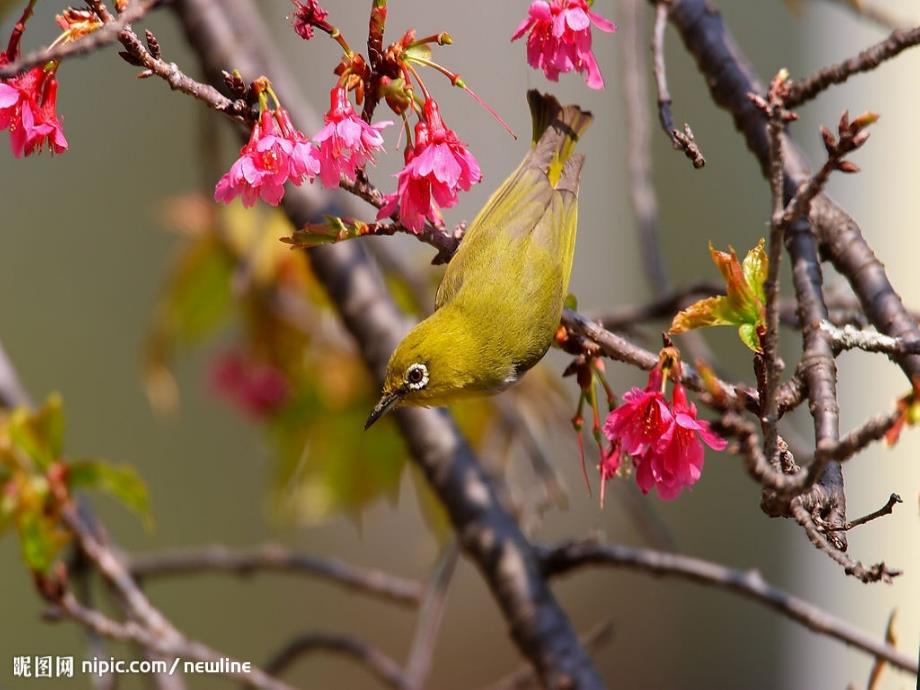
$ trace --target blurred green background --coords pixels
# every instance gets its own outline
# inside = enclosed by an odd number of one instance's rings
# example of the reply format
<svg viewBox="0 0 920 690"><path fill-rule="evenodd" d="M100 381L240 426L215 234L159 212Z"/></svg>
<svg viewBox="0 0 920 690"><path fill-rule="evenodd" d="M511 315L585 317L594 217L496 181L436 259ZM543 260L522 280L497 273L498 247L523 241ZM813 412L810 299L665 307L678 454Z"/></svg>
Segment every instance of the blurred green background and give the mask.
<svg viewBox="0 0 920 690"><path fill-rule="evenodd" d="M0 236L0 338L36 400L57 389L66 399L68 454L101 456L136 466L150 485L156 525L152 533L109 499L92 501L116 542L135 552L216 543L242 547L274 539L294 548L425 579L437 557L437 545L424 526L407 476L398 504L378 503L357 524L343 517L310 527L279 524L266 500L272 458L259 433L204 386L205 369L219 342L179 359L181 409L166 419L151 412L140 379L140 352L157 292L177 243L158 217L165 198L202 188L205 171L198 161L202 128L225 128L220 118L156 81L135 81L132 69L109 52L63 65L59 106L72 149L59 158L0 155L4 228ZM735 597L678 582L609 571L583 572L554 585L578 629L585 631L604 618L614 621L614 639L596 655L611 688L795 688L863 686L869 660ZM741 568L759 568L768 580L813 600L881 637L890 608L899 606L903 648L916 650L920 625L916 443L910 431L895 452L875 448L847 468L851 515L870 512L897 490L907 502L898 513L851 536L851 551L868 562L881 558L908 571L893 586L862 587L813 550L793 524L769 520L759 511L759 491L731 455L710 456L701 484L674 504L648 499L668 524L681 551ZM456 42L437 53L523 134L528 128L523 96L526 87L545 88L592 109L597 119L583 145L588 154L573 289L585 309L648 300L629 204L624 155L626 141L617 36L596 35L596 51L609 87L595 94L573 75L552 86L525 64L523 46L507 40L529 3L392 1L388 39L412 25L423 34L448 29ZM689 121L710 164L696 172L654 126L652 134L665 255L675 283L715 277L705 242L747 249L764 233L769 205L767 187L725 114L716 110L677 36L668 29L668 67L676 121ZM404 661L413 634L414 614L316 581L273 575L244 580L211 575L150 583L148 593L181 630L230 655L260 663L294 633L310 630L354 632ZM914 126L916 57L909 55L874 76L833 91L792 128L814 159L820 152L816 124L836 121L842 108L880 110L884 117L858 161L866 173L831 185L861 221L908 303L920 304L913 222L920 215L912 167L918 143L905 135ZM787 66L797 76L883 36L826 3L806 2L798 19L778 0L722 4L726 22L762 76ZM451 590L429 688L462 690L486 685L521 664L492 598L473 567L462 561ZM46 623L12 537L0 542L0 688L84 687L89 681L25 681L11 678L13 655L84 654L84 637L72 623ZM448 216L449 223L470 218L525 151L467 97L430 77L446 117L479 157L486 178ZM570 489L571 507L548 515L537 535L546 541L601 531L612 541L643 543L614 501L603 511L583 491L573 436L560 439L554 454ZM306 45L288 28L288 1L260 2L262 12L318 110L325 109L337 51L321 37ZM899 372L879 360L850 355L842 360L844 429L887 407L906 388ZM299 662L287 678L304 688L375 688L375 681L349 661L318 653ZM150 19L166 57L194 73L195 62L168 12ZM327 8L353 45L362 45L369 3L328 1ZM747 378L749 359L732 332L717 332L711 338L726 370ZM55 3L45 2L28 28L27 49L53 41ZM402 156L389 155L371 175L385 189ZM644 378L622 366L607 367L618 391ZM399 249L420 257L430 254L411 239L393 238ZM619 8L609 0L597 0L595 10L618 21ZM192 688L228 686L227 680L190 677ZM913 680L892 675L883 687L908 687ZM144 687L138 677L122 679L121 688ZM236 142L223 136L228 164ZM551 366L560 373L565 360L553 356ZM793 358L797 337L786 343Z"/></svg>

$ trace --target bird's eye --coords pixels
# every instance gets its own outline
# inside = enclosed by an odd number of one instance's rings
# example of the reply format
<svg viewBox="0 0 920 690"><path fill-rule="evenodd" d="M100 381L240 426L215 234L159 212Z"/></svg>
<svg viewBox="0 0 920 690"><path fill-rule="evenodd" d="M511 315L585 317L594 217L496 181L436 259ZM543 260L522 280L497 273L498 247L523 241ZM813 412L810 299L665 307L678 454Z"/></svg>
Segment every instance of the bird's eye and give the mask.
<svg viewBox="0 0 920 690"><path fill-rule="evenodd" d="M427 367L423 364L417 363L412 365L406 370L405 381L409 389L414 390L419 390L423 388L427 385L429 379Z"/></svg>

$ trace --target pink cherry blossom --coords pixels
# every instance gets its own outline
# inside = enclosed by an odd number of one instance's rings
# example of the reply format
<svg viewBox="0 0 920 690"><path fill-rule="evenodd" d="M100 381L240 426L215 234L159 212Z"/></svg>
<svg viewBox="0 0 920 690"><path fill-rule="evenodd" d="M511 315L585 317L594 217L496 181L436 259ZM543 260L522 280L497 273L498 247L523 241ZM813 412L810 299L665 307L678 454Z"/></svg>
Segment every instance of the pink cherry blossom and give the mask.
<svg viewBox="0 0 920 690"><path fill-rule="evenodd" d="M642 455L656 444L662 435L671 425L672 415L662 392L662 374L659 366L651 371L647 385L644 390L635 387L623 395L623 403L609 414L604 426L604 433L612 443L619 443L624 453L634 456Z"/></svg>
<svg viewBox="0 0 920 690"><path fill-rule="evenodd" d="M467 191L482 179L481 170L475 157L453 131L443 123L437 104L429 97L424 104L423 116L417 124L415 146L406 148L404 168L398 173L398 187L396 193L386 196L377 217L381 219L398 212L399 220L406 228L415 232L421 231L427 219L438 225L443 224L441 208L450 208L457 203L459 190Z"/></svg>
<svg viewBox="0 0 920 690"><path fill-rule="evenodd" d="M295 8L292 20L295 32L305 40L311 39L314 34L314 26L319 25L323 25L328 15L327 11L322 8L316 0L292 0Z"/></svg>
<svg viewBox="0 0 920 690"><path fill-rule="evenodd" d="M703 441L714 450L722 450L727 446L726 441L713 432L706 421L697 419L697 410L694 404L688 402L683 385L676 383L672 395L672 420L670 426L653 449L637 460L637 484L646 494L653 484L662 500L673 500L685 489L696 483L700 478L704 461Z"/></svg>
<svg viewBox="0 0 920 690"><path fill-rule="evenodd" d="M56 111L58 83L54 72L41 67L37 67L0 84L0 127L10 130L12 152L17 158L41 151L46 144L53 153L61 153L69 147Z"/></svg>
<svg viewBox="0 0 920 690"><path fill-rule="evenodd" d="M271 364L259 361L236 351L231 351L219 357L213 364L209 375L210 385L214 392L230 401L244 414L253 419L263 419L280 409L287 400L289 387L283 373Z"/></svg>
<svg viewBox="0 0 920 690"><path fill-rule="evenodd" d="M624 402L609 414L603 431L613 445L611 453L622 451L632 456L637 484L644 494L654 489L662 500L673 500L686 488L693 486L701 476L704 459L703 443L715 450L724 450L726 441L713 432L707 421L697 419L697 407L688 401L685 389L679 382L675 383L669 404L663 396L663 359L651 373L645 390L634 388L624 395ZM606 474L612 476L613 470L601 464L602 482ZM617 467L620 461L618 454L616 460Z"/></svg>
<svg viewBox="0 0 920 690"><path fill-rule="evenodd" d="M510 40L517 40L529 31L527 42L527 61L534 69L542 69L548 80L557 81L560 74L574 71L585 74L586 82L591 89L603 89L604 81L592 50L591 24L606 32L613 32L617 29L614 23L590 10L587 0L534 0L529 7L528 15L520 24Z"/></svg>
<svg viewBox="0 0 920 690"><path fill-rule="evenodd" d="M357 115L347 96L345 88L337 86L331 90L331 106L325 117L325 126L312 140L317 146L317 155L320 167L320 181L328 188L338 187L341 176L351 182L355 181L356 171L368 163L374 163L374 153L383 150L383 138L379 132L393 123L389 121L370 125Z"/></svg>
<svg viewBox="0 0 920 690"><path fill-rule="evenodd" d="M276 111L264 110L253 129L249 142L241 149L240 156L216 185L214 199L227 204L240 195L245 207L251 207L259 199L273 206L277 206L283 198L285 183L289 181L299 186L306 179L312 179L319 171L319 164L314 149L305 136L293 127L287 114L282 108Z"/></svg>

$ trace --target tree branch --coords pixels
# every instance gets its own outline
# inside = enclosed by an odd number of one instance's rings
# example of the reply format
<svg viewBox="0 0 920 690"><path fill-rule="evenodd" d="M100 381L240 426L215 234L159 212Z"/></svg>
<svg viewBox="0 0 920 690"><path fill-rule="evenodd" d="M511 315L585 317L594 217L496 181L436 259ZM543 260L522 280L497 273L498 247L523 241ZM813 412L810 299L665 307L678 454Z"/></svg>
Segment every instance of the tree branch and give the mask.
<svg viewBox="0 0 920 690"><path fill-rule="evenodd" d="M121 32L133 22L140 19L163 2L163 0L147 0L134 3L116 19L93 32L75 41L62 43L54 47L38 49L12 62L0 66L0 79L11 77L35 67L44 65L51 61L62 62L74 57L83 56L119 41Z"/></svg>
<svg viewBox="0 0 920 690"><path fill-rule="evenodd" d="M749 93L763 94L765 89L740 49L726 29L718 11L708 0L675 0L669 16L704 76L714 102L728 111L766 175L769 169L769 141L765 119L748 97ZM879 331L891 336L920 339L917 322L905 308L887 278L884 268L867 244L854 220L824 194L820 194L812 202L809 217L818 238L824 245L834 266L849 281L867 316ZM794 191L810 178L809 167L803 155L789 138L784 136L786 186ZM910 381L920 374L920 356L908 355L897 359Z"/></svg>
<svg viewBox="0 0 920 690"><path fill-rule="evenodd" d="M856 74L874 70L884 62L895 57L905 50L920 44L920 27L909 29L896 29L884 40L861 52L856 56L822 69L813 75L799 81L795 81L790 84L789 96L786 100L787 107L795 108L812 99L831 86L843 83Z"/></svg>
<svg viewBox="0 0 920 690"><path fill-rule="evenodd" d="M822 321L819 325L820 329L830 338L836 348L843 350L859 349L873 353L880 353L897 356L920 354L920 340L910 340L903 338L896 338L874 331L860 329L848 324L840 328L827 321Z"/></svg>
<svg viewBox="0 0 920 690"><path fill-rule="evenodd" d="M765 582L759 572L735 570L715 563L682 555L618 545L601 544L593 540L566 543L544 550L541 559L547 576L556 576L589 566L607 566L632 570L656 576L681 578L702 585L732 592L767 607L817 633L828 636L880 659L884 659L893 666L915 674L919 672L916 658L898 652L894 647L874 639L804 600L795 597Z"/></svg>
<svg viewBox="0 0 920 690"><path fill-rule="evenodd" d="M705 166L706 161L695 141L694 135L688 124L684 125L683 132L675 127L671 111L671 97L668 89L664 51L664 35L672 0L658 0L655 4L655 21L652 38L652 50L654 57L654 72L658 96L658 107L659 117L662 128L671 141L674 148L683 152L692 163L693 167L698 169Z"/></svg>
<svg viewBox="0 0 920 690"><path fill-rule="evenodd" d="M304 655L321 651L337 653L351 658L361 663L379 680L387 686L399 690L410 690L411 686L399 664L379 649L353 636L318 632L309 632L298 635L285 644L264 666L267 672L273 675L280 675L300 657Z"/></svg>
<svg viewBox="0 0 920 690"><path fill-rule="evenodd" d="M272 544L234 552L221 544L196 549L171 551L131 556L126 565L133 576L142 579L213 572L221 572L244 576L250 576L258 572L273 572L299 574L326 579L347 589L372 595L403 605L415 606L420 603L422 588L418 582L398 577L373 569L361 569L334 559L292 552L278 545Z"/></svg>

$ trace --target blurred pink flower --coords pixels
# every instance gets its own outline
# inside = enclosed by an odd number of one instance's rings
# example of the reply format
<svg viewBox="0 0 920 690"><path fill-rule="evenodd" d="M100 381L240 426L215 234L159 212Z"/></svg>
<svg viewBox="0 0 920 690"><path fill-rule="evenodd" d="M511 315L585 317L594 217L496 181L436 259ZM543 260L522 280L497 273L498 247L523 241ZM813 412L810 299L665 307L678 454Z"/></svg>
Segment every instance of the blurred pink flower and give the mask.
<svg viewBox="0 0 920 690"><path fill-rule="evenodd" d="M254 419L263 419L280 409L287 400L288 392L288 385L283 373L270 364L252 359L237 351L231 351L218 357L212 365L209 378L212 390L235 405L242 413Z"/></svg>
<svg viewBox="0 0 920 690"><path fill-rule="evenodd" d="M557 81L560 74L574 71L585 74L586 82L591 89L603 89L604 81L592 50L591 24L606 32L613 32L617 29L613 22L591 11L587 0L534 0L529 7L528 15L520 24L510 40L517 40L529 31L527 42L527 60L534 69L542 69L548 80Z"/></svg>
<svg viewBox="0 0 920 690"><path fill-rule="evenodd" d="M354 183L357 169L374 162L374 153L383 150L383 140L380 131L393 123L389 121L370 125L357 115L343 86L337 86L331 90L331 106L325 117L325 126L312 140L317 146L317 155L320 167L319 175L323 185L329 188L337 188L342 176Z"/></svg>
<svg viewBox="0 0 920 690"><path fill-rule="evenodd" d="M384 198L384 205L379 211L377 219L385 218L397 212L400 221L406 228L415 232L421 231L426 219L438 225L444 224L440 209L453 207L457 202L459 190L467 191L482 179L481 170L475 157L453 131L443 123L437 104L429 97L425 102L422 116L415 128L416 137L415 146L405 148L405 167L398 173L398 191Z"/></svg>
<svg viewBox="0 0 920 690"><path fill-rule="evenodd" d="M280 109L276 111L264 110L253 128L249 142L241 149L240 156L216 185L214 196L215 200L228 203L238 196L242 196L244 206L251 207L260 198L266 203L276 207L284 196L284 185L288 180L298 186L307 178L312 179L319 171L319 164L314 149L305 136L293 127L285 110Z"/></svg>

